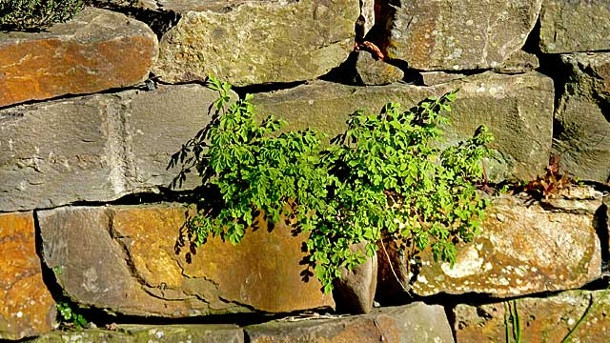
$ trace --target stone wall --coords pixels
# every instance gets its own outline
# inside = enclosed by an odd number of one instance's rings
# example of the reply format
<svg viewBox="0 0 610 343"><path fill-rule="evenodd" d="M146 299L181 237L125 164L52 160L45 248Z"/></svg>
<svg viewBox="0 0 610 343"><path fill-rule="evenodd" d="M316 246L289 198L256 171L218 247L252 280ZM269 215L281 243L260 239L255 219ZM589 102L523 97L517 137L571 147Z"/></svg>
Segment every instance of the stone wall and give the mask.
<svg viewBox="0 0 610 343"><path fill-rule="evenodd" d="M73 19L42 32L0 32L0 340L38 337L41 342L82 341L214 341L451 342L503 341L507 333L534 342L557 342L568 336L585 342L606 342L610 331L609 251L610 121L610 7L606 1L517 0L513 1L299 0L223 1L140 0L136 1L106 0L86 8ZM457 265L437 264L428 251L419 256L425 268L415 274L401 252L390 245L380 250L378 276L371 267L351 294L367 314L343 317L323 314L344 302L344 296L323 295L316 280L302 281L303 238L293 236L289 227L255 228L237 247L214 240L197 250L182 244L185 219L194 209L181 203L191 198L201 181L191 176L178 190L168 187L180 168L166 168L172 154L211 120L207 110L216 97L202 82L211 74L234 84L240 94L251 92L259 112L284 117L294 129L310 127L333 136L344 130L346 117L359 108L374 113L390 100L407 105L460 88L450 116L453 123L446 136L451 143L472 135L479 125L486 124L494 135L494 158L486 163L490 180L526 182L544 174L551 154L560 156L560 171L586 182L545 200L535 200L523 194L495 197L481 235L460 247ZM107 327L69 333L54 331L58 326L56 302L67 302ZM370 310L375 286L381 308ZM506 323L512 317L520 321L523 333Z"/></svg>

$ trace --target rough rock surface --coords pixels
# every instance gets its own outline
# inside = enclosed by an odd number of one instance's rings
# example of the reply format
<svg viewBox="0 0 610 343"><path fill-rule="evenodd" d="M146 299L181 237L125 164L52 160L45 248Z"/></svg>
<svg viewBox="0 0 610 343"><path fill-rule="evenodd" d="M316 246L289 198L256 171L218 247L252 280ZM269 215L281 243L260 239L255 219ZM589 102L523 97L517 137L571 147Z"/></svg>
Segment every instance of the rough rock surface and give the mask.
<svg viewBox="0 0 610 343"><path fill-rule="evenodd" d="M0 341L4 339L16 340L31 336L39 335L54 329L56 314L55 303L44 283L42 277L41 262L36 252L34 219L32 212L8 213L0 214Z"/></svg>
<svg viewBox="0 0 610 343"><path fill-rule="evenodd" d="M363 84L373 86L390 84L402 80L404 76L404 72L400 68L376 59L367 51L360 51L356 60L356 72L358 77Z"/></svg>
<svg viewBox="0 0 610 343"><path fill-rule="evenodd" d="M222 11L199 9L184 13L177 25L164 35L161 41L159 58L153 72L166 82L179 82L204 79L211 74L238 86L274 82L289 82L312 79L322 75L341 64L352 50L355 36L354 27L360 12L359 0L302 0L298 1L263 1L235 2Z"/></svg>
<svg viewBox="0 0 610 343"><path fill-rule="evenodd" d="M43 254L45 262L54 272L63 288L70 298L81 305L107 309L117 313L152 316L181 317L200 315L259 311L268 312L285 312L334 306L332 298L321 293L321 285L314 278L304 283L300 274L304 267L299 263L304 257L301 247L304 241L302 236L293 236L290 228L278 224L270 233L264 222L258 229L248 233L241 243L235 246L215 238L199 248L178 245L189 210L180 205L151 206L89 207L71 207L37 212L43 240Z"/></svg>
<svg viewBox="0 0 610 343"><path fill-rule="evenodd" d="M527 294L578 288L598 278L601 273L601 259L600 242L594 226L594 215L602 204L601 193L586 187L567 190L555 198L542 202L535 201L526 195L512 196L505 195L494 199L487 213L480 235L476 236L472 243L458 245L457 263L452 267L447 263L436 263L431 252L425 251L419 254L423 265L415 276L406 272L406 258L397 250L389 250L393 266L402 284L407 286L413 278L411 292L421 296L427 296L443 292L451 294L480 293L496 297L509 297ZM396 289L396 280L388 269L387 259L379 258L381 273L378 289Z"/></svg>
<svg viewBox="0 0 610 343"><path fill-rule="evenodd" d="M100 9L86 8L69 22L52 26L46 31L37 33L9 32L0 32L0 107L29 100L47 99L67 94L93 93L109 89L133 85L147 78L158 52L158 45L156 36L148 26L124 15Z"/></svg>
<svg viewBox="0 0 610 343"><path fill-rule="evenodd" d="M505 75L486 73L431 87L421 87L405 84L397 84L375 87L355 87L323 82L316 82L286 90L256 95L253 101L260 113L274 114L287 120L293 129L312 127L327 133L332 137L343 132L346 128L345 122L351 113L361 108L368 113L378 113L387 102L401 102L404 108L408 108L429 96L439 96L454 89L461 88L448 116L455 124L446 130L446 137L449 143L472 136L479 125L486 125L496 138L491 147L499 151L498 159L487 162L488 174L493 180L508 177L530 180L543 172L548 162L552 141L552 129L554 94L552 79L534 72L517 75Z"/></svg>
<svg viewBox="0 0 610 343"><path fill-rule="evenodd" d="M545 0L542 8L540 18L540 47L543 53L560 53L585 51L610 50L610 3L605 0L580 0L576 1L554 0Z"/></svg>
<svg viewBox="0 0 610 343"><path fill-rule="evenodd" d="M389 307L374 310L370 314L342 318L291 322L276 321L244 328L248 342L257 343L304 342L327 342L332 343L355 342L390 342L403 343L454 342L451 330L443 307L438 305L427 305L421 302L399 307Z"/></svg>
<svg viewBox="0 0 610 343"><path fill-rule="evenodd" d="M383 2L381 10L384 14L386 31L382 45L389 57L406 61L410 68L421 70L459 70L488 69L498 66L512 54L523 46L529 33L535 25L540 9L542 0L528 0L506 1L499 0L483 1L464 1L458 0L436 1L417 0L413 1L400 0L393 2Z"/></svg>
<svg viewBox="0 0 610 343"><path fill-rule="evenodd" d="M334 284L335 288L333 292L333 296L337 305L337 312L347 312L355 314L368 313L372 310L376 291L378 270L378 265L377 256L367 257L366 261L349 272L345 267L342 271L342 275L340 279L335 280ZM364 254L366 244L365 242L352 246L352 251L359 251Z"/></svg>
<svg viewBox="0 0 610 343"><path fill-rule="evenodd" d="M506 303L497 303L479 306L459 305L454 309L455 321L454 327L457 341L466 343L485 342L505 342L506 327L505 318L510 316L506 309L516 305L522 333L522 342L539 342L543 343L560 342L573 330L571 342L606 343L610 334L610 327L607 320L610 315L610 291L605 289L600 291L570 291L546 298L524 298ZM576 328L577 323L584 317L582 323ZM509 328L509 335L513 330Z"/></svg>
<svg viewBox="0 0 610 343"><path fill-rule="evenodd" d="M153 191L159 187L167 187L177 173L179 168L165 170L171 155L210 121L207 109L217 96L214 92L200 85L184 85L169 87L160 87L153 91L132 90L111 94L100 94L38 104L18 106L0 111L0 199L0 211L10 211L52 207L78 201L104 201L113 200L130 192ZM193 187L201 183L194 178L186 182L185 187Z"/></svg>
<svg viewBox="0 0 610 343"><path fill-rule="evenodd" d="M232 325L164 325L160 326L148 325L117 325L116 330L88 329L77 331L62 331L54 332L41 336L31 342L34 343L85 343L94 342L117 343L173 343L196 342L211 342L244 343L243 332L239 327Z"/></svg>
<svg viewBox="0 0 610 343"><path fill-rule="evenodd" d="M610 53L597 53L593 54L579 53L561 56L563 62L571 73L555 114L556 124L554 146L555 153L561 157L560 163L561 171L568 172L572 175L584 180L592 180L604 183L610 182Z"/></svg>
<svg viewBox="0 0 610 343"><path fill-rule="evenodd" d="M516 74L528 72L532 71L540 67L540 62L537 56L526 52L521 50L519 50L509 56L500 66L494 68L495 72L506 74Z"/></svg>

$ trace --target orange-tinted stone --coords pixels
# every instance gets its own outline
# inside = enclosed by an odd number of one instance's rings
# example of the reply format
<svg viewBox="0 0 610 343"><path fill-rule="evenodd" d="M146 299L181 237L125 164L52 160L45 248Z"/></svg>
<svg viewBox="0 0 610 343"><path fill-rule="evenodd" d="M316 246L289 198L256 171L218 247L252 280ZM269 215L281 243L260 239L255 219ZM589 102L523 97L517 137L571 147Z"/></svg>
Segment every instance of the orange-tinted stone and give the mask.
<svg viewBox="0 0 610 343"><path fill-rule="evenodd" d="M86 306L109 309L117 313L154 316L177 317L258 311L271 312L287 312L335 306L332 297L322 293L320 284L314 277L305 283L300 276L305 267L300 263L304 255L301 248L306 238L292 235L291 228L278 224L270 233L264 223L255 230L250 230L240 244L234 245L215 239L196 249L189 246L175 249L190 210L180 205L161 205L94 207L66 207L37 213L43 241L44 262L54 271L65 292L76 302Z"/></svg>
<svg viewBox="0 0 610 343"><path fill-rule="evenodd" d="M87 8L70 21L52 26L48 31L37 33L14 32L0 33L0 107L31 100L40 100L67 94L93 93L108 89L129 86L142 81L148 77L149 70L157 55L157 38L150 28L144 24L121 14L99 9Z"/></svg>
<svg viewBox="0 0 610 343"><path fill-rule="evenodd" d="M36 252L33 216L31 212L17 213L0 214L0 339L19 339L44 333L53 329L56 313L55 304L42 279L41 263Z"/></svg>

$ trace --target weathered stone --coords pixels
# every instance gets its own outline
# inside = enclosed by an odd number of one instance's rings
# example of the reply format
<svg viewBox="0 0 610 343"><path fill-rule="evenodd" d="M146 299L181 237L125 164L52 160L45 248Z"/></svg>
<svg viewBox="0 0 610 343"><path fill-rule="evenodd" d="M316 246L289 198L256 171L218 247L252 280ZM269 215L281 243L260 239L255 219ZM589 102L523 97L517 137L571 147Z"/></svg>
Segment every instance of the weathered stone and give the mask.
<svg viewBox="0 0 610 343"><path fill-rule="evenodd" d="M34 219L31 212L11 213L0 214L0 277L0 340L7 339L16 340L31 336L39 335L52 330L55 324L56 310L54 301L43 282L41 264L36 251Z"/></svg>
<svg viewBox="0 0 610 343"><path fill-rule="evenodd" d="M360 4L360 16L357 22L357 28L356 37L357 39L364 38L369 31L371 30L375 23L375 5L374 0L359 0ZM357 31L360 30L360 32Z"/></svg>
<svg viewBox="0 0 610 343"><path fill-rule="evenodd" d="M69 22L55 25L40 33L8 32L0 33L0 107L29 100L46 99L66 94L93 93L108 89L133 85L147 78L158 51L157 37L148 26L124 15L100 9L86 8Z"/></svg>
<svg viewBox="0 0 610 343"><path fill-rule="evenodd" d="M381 44L389 57L406 61L410 68L421 70L458 70L489 69L500 65L513 53L523 46L529 33L535 25L540 9L542 0L529 1L525 0L511 1L463 1L459 0L437 1L427 1L423 0L411 1L398 0L393 2L381 2L381 12L387 12L383 16L387 22L383 27L388 28L384 40Z"/></svg>
<svg viewBox="0 0 610 343"><path fill-rule="evenodd" d="M465 74L457 73L451 73L439 71L431 71L429 72L421 72L420 74L422 78L423 85L428 86L432 86L440 84L449 82L467 77Z"/></svg>
<svg viewBox="0 0 610 343"><path fill-rule="evenodd" d="M167 187L180 168L166 170L171 154L179 150L182 145L208 123L211 117L206 111L217 96L214 92L200 85L164 86L149 92L133 90L112 94L100 94L38 104L18 106L0 111L0 211L9 211L53 207L77 201L106 201L116 199L131 192L153 191L160 187ZM194 177L186 182L185 187L193 187L201 183Z"/></svg>
<svg viewBox="0 0 610 343"><path fill-rule="evenodd" d="M366 258L365 262L350 271L345 268L342 271L342 275L340 279L335 280L333 295L339 312L347 312L355 314L368 313L372 310L377 284L378 264L376 256ZM352 246L352 251L359 251L364 254L365 252L366 243L364 242L359 244Z"/></svg>
<svg viewBox="0 0 610 343"><path fill-rule="evenodd" d="M601 203L601 193L588 189L573 188L546 202L537 202L525 195L513 196L506 195L493 199L482 228L482 233L476 237L472 243L459 243L457 261L452 268L449 263L436 263L430 250L419 253L422 263L416 275L406 272L409 257L395 249L389 249L393 267L401 283L408 286L412 279L411 292L422 297L440 293L456 294L473 293L486 294L495 297L509 297L527 294L578 288L598 278L601 273L601 258L600 243L594 224L594 216ZM393 288L396 281L387 270L379 280L379 289ZM387 259L379 258L381 270L389 269Z"/></svg>
<svg viewBox="0 0 610 343"><path fill-rule="evenodd" d="M162 343L207 342L216 342L239 343L244 342L244 337L243 330L234 325L164 325L160 326L148 325L117 325L115 330L89 329L74 331L57 331L41 336L31 342L34 343L87 343L94 342L117 343Z"/></svg>
<svg viewBox="0 0 610 343"><path fill-rule="evenodd" d="M519 50L509 56L502 64L493 70L498 73L509 74L516 74L528 72L532 71L540 67L540 62L536 55L528 53L521 50Z"/></svg>
<svg viewBox="0 0 610 343"><path fill-rule="evenodd" d="M356 70L358 77L363 84L373 86L390 84L402 80L404 76L404 72L400 68L376 59L367 51L359 51L356 63Z"/></svg>
<svg viewBox="0 0 610 343"><path fill-rule="evenodd" d="M334 306L332 297L322 294L318 280L303 281L300 274L304 267L300 263L305 254L300 250L305 238L293 235L289 227L279 224L271 230L262 222L258 229L247 233L241 243L235 246L215 238L194 251L188 246L177 250L189 210L179 205L155 206L82 207L63 208L38 212L43 241L43 254L45 262L55 273L65 292L80 305L107 309L118 313L151 316L180 317L200 315L257 311L270 312L285 312Z"/></svg>
<svg viewBox="0 0 610 343"><path fill-rule="evenodd" d="M360 12L358 0L302 0L298 1L277 1L237 2L227 11L204 10L184 12L177 25L164 35L161 41L159 58L153 72L166 82L177 82L205 79L209 74L226 80L237 86L275 82L289 82L313 79L326 73L343 62L352 49L355 36L354 26Z"/></svg>
<svg viewBox="0 0 610 343"><path fill-rule="evenodd" d="M578 0L574 1L556 0L545 0L540 15L540 47L543 53L560 53L584 51L610 50L610 3L605 0Z"/></svg>
<svg viewBox="0 0 610 343"><path fill-rule="evenodd" d="M244 328L248 341L253 343L296 342L327 342L332 343L355 342L398 342L402 343L415 342L419 343L436 342L454 342L451 330L443 307L438 305L427 305L421 302L399 307L389 307L374 310L370 314L338 318L288 322L276 321L258 325L249 326Z"/></svg>
<svg viewBox="0 0 610 343"><path fill-rule="evenodd" d="M344 132L346 128L345 122L353 111L362 109L369 113L378 113L387 102L400 102L406 109L429 96L439 96L454 89L461 88L448 116L456 124L446 129L446 139L451 143L471 136L480 125L486 125L496 138L491 147L499 151L498 161L490 161L486 164L490 178L498 180L509 176L529 181L543 172L548 162L552 141L552 125L554 94L552 80L538 73L529 73L517 75L503 75L492 73L486 73L431 87L421 87L405 84L397 84L375 87L364 87L348 86L324 82L316 82L286 90L256 95L253 101L260 113L274 114L287 120L293 130L311 127L333 136Z"/></svg>
<svg viewBox="0 0 610 343"><path fill-rule="evenodd" d="M583 54L561 55L562 60L571 73L555 114L556 124L554 146L555 153L560 156L560 171L567 172L583 180L592 180L604 183L610 181L610 116L608 112L610 104L610 53Z"/></svg>
<svg viewBox="0 0 610 343"><path fill-rule="evenodd" d="M607 342L610 335L610 328L608 318L610 314L610 290L592 291L570 291L546 298L524 298L518 299L513 302L488 304L479 306L459 305L454 309L455 321L454 328L456 335L457 342L463 343L494 342L505 342L506 332L512 337L513 333L512 325L507 329L505 319L510 317L511 306L516 306L522 332L521 342L563 342L572 330L571 342ZM576 325L582 319L581 324Z"/></svg>

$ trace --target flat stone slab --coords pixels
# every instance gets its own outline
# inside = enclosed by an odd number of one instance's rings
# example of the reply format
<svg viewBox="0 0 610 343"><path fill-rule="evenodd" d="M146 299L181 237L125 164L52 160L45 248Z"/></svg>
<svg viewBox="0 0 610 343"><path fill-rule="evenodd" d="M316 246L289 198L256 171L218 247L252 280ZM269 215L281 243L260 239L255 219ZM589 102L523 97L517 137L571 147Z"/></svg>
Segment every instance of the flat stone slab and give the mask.
<svg viewBox="0 0 610 343"><path fill-rule="evenodd" d="M56 331L42 336L32 340L32 343L61 343L65 342L76 343L100 342L133 343L154 343L161 342L174 343L197 342L215 342L244 343L243 332L239 327L232 325L133 325L123 324L116 326L114 330L94 329L89 329L74 331Z"/></svg>
<svg viewBox="0 0 610 343"><path fill-rule="evenodd" d="M474 306L462 304L457 305L453 312L455 317L454 329L456 333L457 343L504 342L507 331L512 338L513 330L510 323L507 330L505 319L511 323L510 317L516 307L522 332L522 342L539 342L544 343L561 342L573 331L570 342L606 343L610 334L610 327L608 319L610 312L610 291L606 290L598 291L569 291L545 298L523 298L508 302ZM577 326L578 321L582 322Z"/></svg>
<svg viewBox="0 0 610 343"><path fill-rule="evenodd" d="M610 104L610 53L582 53L561 55L561 59L564 64L569 75L565 90L560 99L555 118L556 122L555 137L553 150L560 158L560 171L564 172L583 180L592 180L607 184L610 180L610 126L610 118L607 111Z"/></svg>
<svg viewBox="0 0 610 343"><path fill-rule="evenodd" d="M170 157L212 119L207 109L217 97L216 93L200 85L162 86L152 91L132 90L115 93L86 96L37 104L17 106L0 111L0 211L11 211L53 207L80 201L110 201L130 193L158 190L169 185L178 172L180 167L166 170ZM184 188L193 188L202 183L196 176L184 183Z"/></svg>
<svg viewBox="0 0 610 343"><path fill-rule="evenodd" d="M385 28L381 44L389 57L406 61L411 69L426 70L466 70L489 69L499 66L513 53L523 46L538 17L542 1L521 0L513 1L494 0L490 1L473 1L451 0L444 1L408 0L399 0L392 2L383 2L380 6L380 13L384 21L381 25Z"/></svg>
<svg viewBox="0 0 610 343"><path fill-rule="evenodd" d="M256 1L224 3L221 11L215 2L200 4L183 13L177 25L167 32L161 40L159 58L152 72L166 82L180 82L205 79L210 74L238 86L276 82L290 82L314 79L328 72L342 63L353 48L355 36L354 26L360 13L359 0L302 0L298 1Z"/></svg>
<svg viewBox="0 0 610 343"><path fill-rule="evenodd" d="M43 244L44 261L54 272L64 290L72 300L83 306L107 309L115 313L146 316L178 317L247 312L289 312L309 309L334 307L332 296L321 293L321 285L315 278L305 283L300 275L304 267L300 263L304 256L301 248L306 238L293 235L291 229L279 223L269 232L264 222L256 229L247 234L240 244L236 245L222 242L219 238L210 239L206 244L196 249L187 245L179 249L178 243L184 234L185 221L191 210L176 204L142 206L68 207L38 212Z"/></svg>
<svg viewBox="0 0 610 343"><path fill-rule="evenodd" d="M36 251L34 219L32 212L23 212L19 213L0 213L0 339L17 340L27 337L39 335L51 331L56 324L56 310L55 303L43 280L42 274L41 263Z"/></svg>
<svg viewBox="0 0 610 343"><path fill-rule="evenodd" d="M392 342L401 343L454 342L451 330L443 307L439 305L427 305L421 302L399 307L388 307L374 310L370 313L365 315L343 317L331 319L318 319L287 321L276 321L258 325L249 326L244 328L248 342L256 343L295 342L327 342L331 343L354 342Z"/></svg>
<svg viewBox="0 0 610 343"><path fill-rule="evenodd" d="M497 158L486 163L488 176L494 180L509 178L530 180L543 173L547 165L551 149L554 96L552 79L535 72L516 75L504 75L493 73L485 73L428 87L400 84L372 87L349 86L319 81L286 90L256 94L253 101L261 115L273 114L288 120L290 129L303 129L310 127L329 134L331 138L344 132L349 115L360 109L370 114L377 114L387 102L400 102L405 110L429 96L438 96L460 87L451 112L447 114L455 125L448 128L444 134L449 144L471 137L480 125L486 125L496 138L491 147L499 152Z"/></svg>
<svg viewBox="0 0 610 343"><path fill-rule="evenodd" d="M610 2L603 0L571 1L559 0L548 0L543 3L540 18L540 47L543 53L560 53L588 51L610 50Z"/></svg>
<svg viewBox="0 0 610 343"><path fill-rule="evenodd" d="M0 32L0 107L31 100L41 100L68 94L93 93L113 88L118 88L133 85L146 79L158 53L158 44L156 36L147 25L122 14L96 8L86 8L69 22L54 25L45 31L37 33L13 32Z"/></svg>
<svg viewBox="0 0 610 343"><path fill-rule="evenodd" d="M535 201L526 195L512 196L505 195L494 199L487 211L481 234L475 237L472 243L458 243L457 261L453 267L448 263L436 263L430 250L419 254L422 266L415 275L406 268L407 257L390 248L389 255L400 282L407 287L411 286L411 292L421 296L428 296L441 293L456 294L476 293L496 297L511 297L529 294L578 288L601 277L601 257L600 242L596 232L594 216L602 204L602 194L586 187L567 190L555 198L542 202ZM380 267L384 271L378 287L382 289L396 289L396 279L389 269L386 257L380 254Z"/></svg>

